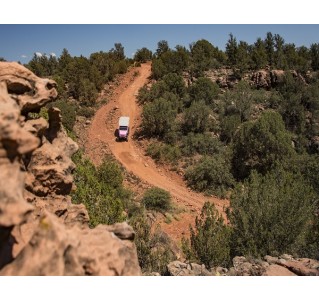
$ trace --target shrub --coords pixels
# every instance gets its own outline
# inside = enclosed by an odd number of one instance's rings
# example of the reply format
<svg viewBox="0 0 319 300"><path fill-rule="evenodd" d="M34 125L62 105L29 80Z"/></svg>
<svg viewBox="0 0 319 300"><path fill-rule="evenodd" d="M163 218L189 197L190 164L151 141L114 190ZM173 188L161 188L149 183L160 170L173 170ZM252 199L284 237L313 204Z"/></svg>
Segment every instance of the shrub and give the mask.
<svg viewBox="0 0 319 300"><path fill-rule="evenodd" d="M209 118L210 110L210 108L202 101L198 101L200 102L193 102L189 108L185 110L184 120L182 125L183 129L183 130L186 134L190 132L199 133L203 133L208 130L209 130L211 126Z"/></svg>
<svg viewBox="0 0 319 300"><path fill-rule="evenodd" d="M191 132L187 136L183 136L182 141L181 150L184 155L190 156L196 154L196 153L206 155L210 155L215 154L220 152L222 148L222 143L216 138L212 137L212 135L208 133L201 134L195 134Z"/></svg>
<svg viewBox="0 0 319 300"><path fill-rule="evenodd" d="M170 73L166 75L165 75L162 80L163 80L167 87L167 91L175 94L180 97L183 97L186 91L186 87L182 76L178 75L174 73Z"/></svg>
<svg viewBox="0 0 319 300"><path fill-rule="evenodd" d="M123 178L122 171L119 165L116 161L109 157L106 157L98 168L98 176L99 180L111 187L113 189L121 188L123 182Z"/></svg>
<svg viewBox="0 0 319 300"><path fill-rule="evenodd" d="M42 107L40 110L39 115L39 117L41 117L48 121L49 120L48 109L46 107Z"/></svg>
<svg viewBox="0 0 319 300"><path fill-rule="evenodd" d="M221 140L222 140L229 143L229 142L233 141L235 135L237 131L240 127L241 123L241 119L239 114L234 114L232 115L228 115L223 117L221 123Z"/></svg>
<svg viewBox="0 0 319 300"><path fill-rule="evenodd" d="M238 178L246 178L252 170L256 170L259 172L264 174L272 168L276 161L283 161L292 158L295 152L291 144L291 138L288 132L286 131L285 126L281 117L277 112L269 111L262 114L260 118L256 121L245 122L235 136L234 141L234 147L233 166L234 172Z"/></svg>
<svg viewBox="0 0 319 300"><path fill-rule="evenodd" d="M174 124L176 113L171 103L167 101L167 100L163 98L155 99L154 102L146 104L143 109L142 118L142 123L141 125L143 133L147 136L151 137L155 137L164 138L165 134L170 131L170 130Z"/></svg>
<svg viewBox="0 0 319 300"><path fill-rule="evenodd" d="M38 113L36 112L29 112L28 115L28 119L37 119L42 117L43 118L48 121L49 117L48 115L48 111L47 107L42 107Z"/></svg>
<svg viewBox="0 0 319 300"><path fill-rule="evenodd" d="M243 184L238 184L231 197L231 201L230 210L228 214L233 230L232 240L234 243L232 247L235 255L240 255L258 257L262 257L266 255L278 255L284 253L289 253L297 255L299 251L305 244L305 236L309 229L313 218L315 194L311 188L300 175L293 175L292 173L285 171L280 167L277 167L264 175L258 174L254 170L248 180L245 180Z"/></svg>
<svg viewBox="0 0 319 300"><path fill-rule="evenodd" d="M162 189L157 187L154 187L149 189L145 192L143 197L142 202L147 209L151 209L162 212L169 210L171 206L171 197L170 193Z"/></svg>
<svg viewBox="0 0 319 300"><path fill-rule="evenodd" d="M303 257L307 257L319 260L319 208L317 208L317 212L315 213L313 217L314 217L313 221L312 221L310 230L307 232L306 237L306 241L304 247L300 249L300 256Z"/></svg>
<svg viewBox="0 0 319 300"><path fill-rule="evenodd" d="M254 94L250 87L248 83L244 81L240 81L233 92L233 95L232 100L237 111L240 116L242 122L249 120L250 118L252 108L253 100L254 102L253 96Z"/></svg>
<svg viewBox="0 0 319 300"><path fill-rule="evenodd" d="M95 112L93 108L87 107L82 107L78 109L77 114L77 115L87 117L85 118L89 118L93 117Z"/></svg>
<svg viewBox="0 0 319 300"><path fill-rule="evenodd" d="M144 85L144 86L140 88L138 92L137 99L139 104L143 104L147 102L148 100L149 102L149 90L147 86L148 85Z"/></svg>
<svg viewBox="0 0 319 300"><path fill-rule="evenodd" d="M175 74L169 74L164 76L163 80L161 80L153 84L150 88L145 85L141 88L139 90L137 98L139 103L142 104L149 102L152 102L157 99L162 98L169 102L176 111L181 111L182 106L182 102L181 98L185 95L186 90L185 85L183 81L183 78Z"/></svg>
<svg viewBox="0 0 319 300"><path fill-rule="evenodd" d="M156 99L161 98L167 98L163 96L166 93L173 93L174 95L178 95L177 94L170 91L170 87L165 81L161 80L152 85L149 89L147 85L145 85L139 89L138 95L137 97L140 104L143 104L147 102L152 102ZM175 90L173 84L170 85L172 85L171 89Z"/></svg>
<svg viewBox="0 0 319 300"><path fill-rule="evenodd" d="M222 217L212 203L206 202L202 209L200 217L196 217L195 222L195 229L190 225L190 240L183 239L183 249L188 260L194 260L199 263L204 264L208 268L220 266L228 266L230 259L230 237L231 229L225 225Z"/></svg>
<svg viewBox="0 0 319 300"><path fill-rule="evenodd" d="M185 176L188 186L197 191L201 192L205 192L219 196L224 197L227 191L228 190L233 187L234 179L230 171L230 163L226 157L222 154L218 154L211 157L208 156L204 157L194 166L189 167L186 171Z"/></svg>
<svg viewBox="0 0 319 300"><path fill-rule="evenodd" d="M95 84L88 79L87 80L86 78L81 80L78 92L81 105L87 106L91 106L95 104L96 99L98 92L95 86Z"/></svg>
<svg viewBox="0 0 319 300"><path fill-rule="evenodd" d="M283 163L283 167L288 171L290 171L294 173L298 173L300 172L308 183L314 190L317 194L319 199L319 155L317 154L311 154L313 155L305 154L301 154L303 155L299 155L295 156L293 160L286 161Z"/></svg>
<svg viewBox="0 0 319 300"><path fill-rule="evenodd" d="M122 74L123 74L127 72L128 64L125 60L120 60L122 61L116 62L116 65L117 73Z"/></svg>
<svg viewBox="0 0 319 300"><path fill-rule="evenodd" d="M124 221L125 218L123 212L129 197L129 193L123 188L122 183L123 178L119 167L114 162L107 159L103 161L102 165L97 169L89 160L82 157L80 152L73 157L76 164L76 169L74 175L74 179L77 189L73 192L72 199L74 203L83 203L86 207L88 211L90 219L90 226L95 226L99 224L111 224Z"/></svg>
<svg viewBox="0 0 319 300"><path fill-rule="evenodd" d="M140 75L140 72L138 71L134 71L133 76L134 77L136 77Z"/></svg>
<svg viewBox="0 0 319 300"><path fill-rule="evenodd" d="M217 84L212 82L209 78L201 77L198 80L189 87L189 94L192 102L195 101L201 101L205 102L206 105L210 105L212 104L214 99L218 96L220 90Z"/></svg>
<svg viewBox="0 0 319 300"><path fill-rule="evenodd" d="M153 59L152 64L152 77L153 79L158 80L164 76L164 75L168 73L167 67L164 63L162 59L158 58L160 59Z"/></svg>
<svg viewBox="0 0 319 300"><path fill-rule="evenodd" d="M176 112L181 112L182 110L183 104L180 97L176 94L172 92L165 91L162 96L162 98L166 99L169 103L170 102L174 110L178 111Z"/></svg>
<svg viewBox="0 0 319 300"><path fill-rule="evenodd" d="M146 151L146 154L152 157L156 162L163 163L167 162L172 163L177 163L177 162L181 157L181 152L179 147L156 142L149 145Z"/></svg>
<svg viewBox="0 0 319 300"><path fill-rule="evenodd" d="M134 55L134 60L138 62L143 63L147 61L148 60L152 59L152 51L151 51L145 47L142 48L137 50Z"/></svg>
<svg viewBox="0 0 319 300"><path fill-rule="evenodd" d="M176 257L173 253L170 247L170 241L168 237L157 227L155 230L151 231L151 225L148 221L144 213L136 215L129 220L129 223L133 228L135 232L135 237L134 242L136 246L138 257L139 264L141 268L144 273L151 272L158 272L162 275L166 275L167 269L167 264L172 261L176 259Z"/></svg>

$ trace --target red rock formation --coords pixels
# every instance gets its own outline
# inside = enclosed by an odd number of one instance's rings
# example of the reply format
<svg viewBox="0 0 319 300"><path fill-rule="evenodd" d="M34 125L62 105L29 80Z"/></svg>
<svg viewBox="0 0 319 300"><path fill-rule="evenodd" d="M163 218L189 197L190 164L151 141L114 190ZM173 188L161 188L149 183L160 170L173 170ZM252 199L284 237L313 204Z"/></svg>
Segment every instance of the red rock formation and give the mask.
<svg viewBox="0 0 319 300"><path fill-rule="evenodd" d="M270 70L267 68L252 72L246 73L242 75L241 80L247 81L250 85L258 88L267 89L267 90L279 84L283 79L285 74L285 70ZM233 70L229 69L218 69L205 72L205 76L210 79L214 82L218 84L221 89L226 89L233 88L240 81L235 75ZM306 79L300 74L293 70L290 72L294 78L296 78L305 84L307 84ZM309 74L308 79L312 77Z"/></svg>
<svg viewBox="0 0 319 300"><path fill-rule="evenodd" d="M4 82L7 88L7 92L10 94L11 98L15 100L24 115L31 111L37 111L47 103L54 100L57 97L56 84L53 80L39 78L29 70L17 63L1 62L0 73L0 82Z"/></svg>
<svg viewBox="0 0 319 300"><path fill-rule="evenodd" d="M134 235L132 228L125 223L111 226L101 225L93 229L88 228L88 215L84 206L72 204L69 194L73 187L72 171L76 168L70 157L78 150L78 145L68 137L61 123L60 110L53 108L49 110L49 121L42 119L28 119L28 113L38 111L47 103L56 97L55 82L39 78L18 63L0 63L0 227L0 275L141 275L135 246L132 242Z"/></svg>
<svg viewBox="0 0 319 300"><path fill-rule="evenodd" d="M30 241L22 250L13 262L5 266L0 273L2 275L30 275L34 276L45 275L139 275L136 263L136 252L131 241L125 240L121 240L104 225L100 225L93 229L81 229L78 227L66 228L56 216L48 213L42 215Z"/></svg>

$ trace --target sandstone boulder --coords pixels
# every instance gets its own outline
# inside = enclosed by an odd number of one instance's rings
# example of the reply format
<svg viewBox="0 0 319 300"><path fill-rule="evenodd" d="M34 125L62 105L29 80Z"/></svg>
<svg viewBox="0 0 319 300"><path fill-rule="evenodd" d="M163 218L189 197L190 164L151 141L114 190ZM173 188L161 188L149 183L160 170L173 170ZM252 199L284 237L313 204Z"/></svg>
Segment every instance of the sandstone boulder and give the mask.
<svg viewBox="0 0 319 300"><path fill-rule="evenodd" d="M277 264L283 267L300 276L319 276L319 264L316 264L318 265L314 267L309 264L303 260L289 260L289 261L281 259L282 260L279 260ZM311 261L310 259L309 262Z"/></svg>
<svg viewBox="0 0 319 300"><path fill-rule="evenodd" d="M53 80L39 78L29 70L21 65L17 63L13 62L1 62L0 73L0 82L5 82L7 89L8 94L10 94L11 98L14 99L19 106L21 110L22 114L26 114L32 111L37 111L47 103L54 100L57 97L56 84Z"/></svg>
<svg viewBox="0 0 319 300"><path fill-rule="evenodd" d="M205 265L201 265L194 263L185 263L178 261L173 261L167 265L167 267L169 275L174 276L212 276L213 274L209 271L206 269Z"/></svg>
<svg viewBox="0 0 319 300"><path fill-rule="evenodd" d="M262 88L269 89L271 86L271 80L269 72L265 70L260 70L258 71L253 73L251 79L254 85L258 88Z"/></svg>
<svg viewBox="0 0 319 300"><path fill-rule="evenodd" d="M290 271L284 267L277 265L273 264L273 265L268 266L265 270L262 275L265 276L297 276L296 274Z"/></svg>
<svg viewBox="0 0 319 300"><path fill-rule="evenodd" d="M100 225L93 229L88 229L83 230L77 227L67 228L63 225L57 217L49 213L41 217L33 235L29 242L19 254L12 263L7 265L0 271L0 275L29 275L33 276L48 275L54 276L69 275L102 275L106 276L119 275L140 275L140 267L136 264L137 258L136 250L132 243L120 240L116 235L109 231L106 226Z"/></svg>
<svg viewBox="0 0 319 300"><path fill-rule="evenodd" d="M32 210L32 206L25 202L23 198L24 179L24 175L20 170L20 160L23 155L32 152L39 144L39 140L21 127L20 112L19 108L6 92L5 84L0 82L0 171L0 227L5 227L7 228L19 224L26 220L26 215Z"/></svg>
<svg viewBox="0 0 319 300"><path fill-rule="evenodd" d="M271 268L267 269L264 275L270 276L275 274L271 271L275 270L274 273L280 274L279 270L285 269L285 272L282 272L283 277L287 274L293 273L294 275L305 276L319 276L319 263L317 260L305 258L295 258L291 255L287 254L284 254L278 257L265 256L265 260L269 263Z"/></svg>

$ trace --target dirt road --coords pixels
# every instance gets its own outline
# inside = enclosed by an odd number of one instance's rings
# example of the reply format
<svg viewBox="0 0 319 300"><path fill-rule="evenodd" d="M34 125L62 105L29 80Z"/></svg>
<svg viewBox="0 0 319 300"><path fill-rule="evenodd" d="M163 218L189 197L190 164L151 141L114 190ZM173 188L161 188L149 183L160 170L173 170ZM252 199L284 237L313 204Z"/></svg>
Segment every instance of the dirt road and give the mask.
<svg viewBox="0 0 319 300"><path fill-rule="evenodd" d="M200 211L205 201L210 201L214 203L219 211L222 212L224 207L227 203L223 200L211 197L206 197L201 194L195 193L188 189L180 176L175 173L163 170L159 167L148 157L144 155L143 150L139 147L137 142L132 139L134 133L140 122L141 108L136 101L136 96L139 89L147 82L151 72L151 64L142 64L142 66L131 70L114 90L112 100L98 110L91 124L88 134L88 141L86 147L86 153L95 164L99 164L104 154L105 145L107 145L115 157L124 167L142 180L154 186L156 186L170 192L175 203L185 209L186 213L182 213L178 220L173 220L170 224L162 223L162 229L175 238L179 240L184 233L188 231L189 223L193 223L194 218ZM128 142L116 142L115 131L118 125L118 119L121 116L130 116L131 130Z"/></svg>

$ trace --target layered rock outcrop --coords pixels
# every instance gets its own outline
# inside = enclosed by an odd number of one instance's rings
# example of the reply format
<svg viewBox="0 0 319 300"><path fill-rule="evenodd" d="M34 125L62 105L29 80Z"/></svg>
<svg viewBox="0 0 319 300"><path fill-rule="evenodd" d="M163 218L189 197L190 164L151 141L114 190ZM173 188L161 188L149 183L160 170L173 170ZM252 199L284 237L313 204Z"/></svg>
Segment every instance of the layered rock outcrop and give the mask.
<svg viewBox="0 0 319 300"><path fill-rule="evenodd" d="M263 69L256 71L252 72L248 72L244 74L239 78L235 74L235 73L232 69L228 69L220 69L212 70L205 72L205 76L209 78L214 82L218 84L221 89L233 88L241 79L247 81L251 86L268 90L277 86L283 81L285 74L286 74L284 70L269 70L269 68ZM307 80L311 78L310 74L305 78L300 74L293 70L289 71L291 75L299 80L305 84L307 84Z"/></svg>
<svg viewBox="0 0 319 300"><path fill-rule="evenodd" d="M69 194L74 187L72 173L75 167L70 157L78 150L78 145L68 137L62 125L60 111L54 107L48 111L49 121L42 118L32 118L30 113L37 112L47 103L55 99L57 95L54 81L37 77L31 71L16 63L0 62L0 253L0 275L141 275L135 246L132 242L134 235L131 227L125 223L112 226L101 225L93 229L88 228L88 214L84 206L72 204Z"/></svg>

